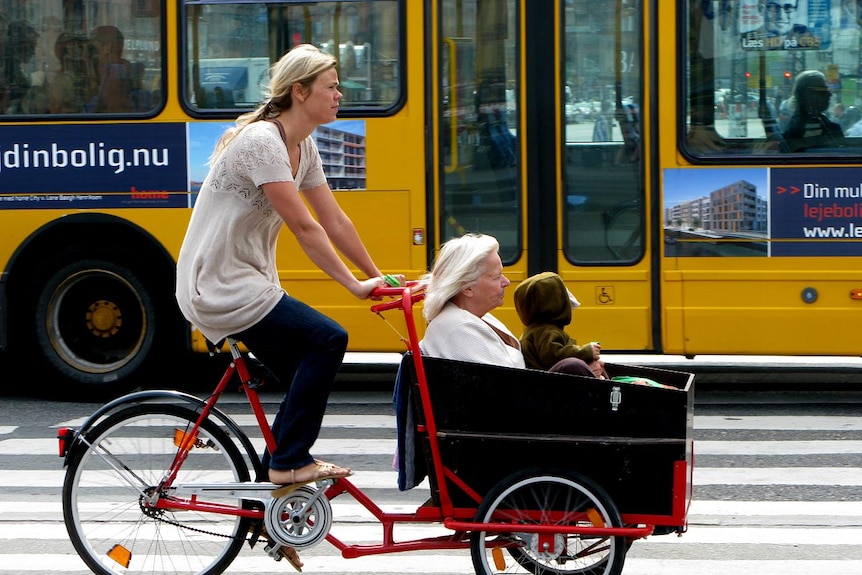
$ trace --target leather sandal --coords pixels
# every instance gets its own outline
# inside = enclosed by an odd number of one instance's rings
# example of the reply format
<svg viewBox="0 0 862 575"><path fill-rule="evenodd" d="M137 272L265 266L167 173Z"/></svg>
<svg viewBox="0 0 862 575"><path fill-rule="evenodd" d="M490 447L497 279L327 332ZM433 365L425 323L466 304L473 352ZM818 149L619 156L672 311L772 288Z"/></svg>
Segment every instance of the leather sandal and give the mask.
<svg viewBox="0 0 862 575"><path fill-rule="evenodd" d="M330 479L338 479L352 476L353 472L348 468L343 468L334 464L315 459L313 463L299 469L305 469L312 466L313 477L300 481L296 481L296 473L297 469L290 469L291 481L283 484L272 492L272 497L277 498L289 493L301 486L308 484Z"/></svg>

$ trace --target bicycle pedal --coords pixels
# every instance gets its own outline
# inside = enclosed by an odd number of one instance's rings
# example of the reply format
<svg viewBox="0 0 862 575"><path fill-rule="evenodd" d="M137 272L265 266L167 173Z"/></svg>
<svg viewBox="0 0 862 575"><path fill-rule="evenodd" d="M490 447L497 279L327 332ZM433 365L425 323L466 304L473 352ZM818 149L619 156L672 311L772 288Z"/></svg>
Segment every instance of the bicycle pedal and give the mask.
<svg viewBox="0 0 862 575"><path fill-rule="evenodd" d="M260 523L254 523L250 525L248 542L250 548L254 548L257 543L263 534L265 536L265 531L264 526Z"/></svg>
<svg viewBox="0 0 862 575"><path fill-rule="evenodd" d="M272 543L268 543L264 548L264 550L268 556L276 561L280 561L284 558L282 553L280 551L280 545Z"/></svg>
<svg viewBox="0 0 862 575"><path fill-rule="evenodd" d="M287 548L276 543L269 543L265 548L266 553L277 562L279 562L284 559L297 571L302 572L302 566L299 561L299 557L295 550L291 548Z"/></svg>
<svg viewBox="0 0 862 575"><path fill-rule="evenodd" d="M264 548L267 555L279 563L283 559L287 559L283 546L277 543L269 542Z"/></svg>

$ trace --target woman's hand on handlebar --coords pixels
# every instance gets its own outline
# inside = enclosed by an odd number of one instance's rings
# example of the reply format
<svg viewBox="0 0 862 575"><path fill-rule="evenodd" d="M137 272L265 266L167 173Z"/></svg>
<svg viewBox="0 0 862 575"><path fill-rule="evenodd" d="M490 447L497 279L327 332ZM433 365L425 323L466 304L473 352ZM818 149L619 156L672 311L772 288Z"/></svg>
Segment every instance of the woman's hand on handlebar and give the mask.
<svg viewBox="0 0 862 575"><path fill-rule="evenodd" d="M388 285L382 277L374 277L359 281L357 289L351 289L351 292L360 299L367 299L372 296L375 289L385 287Z"/></svg>
<svg viewBox="0 0 862 575"><path fill-rule="evenodd" d="M383 285L376 287L370 294L371 299L381 299L385 297L398 297L402 295L405 288L412 288L412 291L417 291L419 285L424 283L418 280L407 280L405 276L401 274L389 275L385 276L386 280ZM397 286L393 280L397 280Z"/></svg>
<svg viewBox="0 0 862 575"><path fill-rule="evenodd" d="M383 278L387 286L392 287L402 287L406 285L406 277L402 274L384 274Z"/></svg>
<svg viewBox="0 0 862 575"><path fill-rule="evenodd" d="M376 298L386 294L374 293L381 288L390 288L399 289L405 286L413 284L417 282L408 282L403 274L388 275L388 274L384 276L370 278L359 282L360 288L352 292L361 299Z"/></svg>

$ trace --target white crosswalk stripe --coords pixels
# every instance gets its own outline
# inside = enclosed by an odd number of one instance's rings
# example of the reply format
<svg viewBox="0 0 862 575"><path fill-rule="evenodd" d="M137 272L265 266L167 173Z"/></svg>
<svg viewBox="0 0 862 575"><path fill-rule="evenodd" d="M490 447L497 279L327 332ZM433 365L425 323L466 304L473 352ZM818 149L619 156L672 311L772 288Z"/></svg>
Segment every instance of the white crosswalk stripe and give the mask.
<svg viewBox="0 0 862 575"><path fill-rule="evenodd" d="M717 575L753 573L760 575L859 575L862 571L862 499L846 497L862 488L862 418L845 415L718 415L715 407L706 415L695 414L695 496L689 512L689 531L681 536L652 536L634 543L626 560L624 575ZM80 574L89 572L70 544L63 521L60 494L65 472L58 457L55 427L80 425L88 414L60 417L37 435L23 421L14 421L0 427L0 575ZM389 396L382 392L364 395L361 413L329 413L313 453L351 467L354 461L373 462L373 468L359 470L350 480L387 513L412 513L429 496L428 483L408 492L397 491L392 459L395 449L394 419ZM422 551L346 559L332 545L325 543L303 551L304 573L417 573L430 575L474 573L469 551ZM335 521L331 533L346 544L378 544L383 538L382 527L361 504L346 496L332 501ZM226 573L235 574L294 572L285 562L276 564L260 549L244 549ZM403 540L449 534L442 525L396 525L394 539ZM255 423L246 406L231 403L222 407L248 431ZM351 406L351 395L335 393L332 405ZM840 463L825 466L807 458L840 458ZM250 433L256 450L264 449L258 433ZM771 491L784 495L771 499Z"/></svg>

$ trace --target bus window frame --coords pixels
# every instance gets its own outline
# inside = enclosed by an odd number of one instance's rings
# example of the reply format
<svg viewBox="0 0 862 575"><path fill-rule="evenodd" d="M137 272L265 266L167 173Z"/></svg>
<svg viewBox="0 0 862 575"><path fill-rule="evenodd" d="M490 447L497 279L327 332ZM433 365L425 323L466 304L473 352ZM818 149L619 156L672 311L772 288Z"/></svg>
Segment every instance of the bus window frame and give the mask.
<svg viewBox="0 0 862 575"><path fill-rule="evenodd" d="M566 197L571 193L566 172L567 157L571 150L585 151L595 146L596 142L588 141L567 141L565 64L560 67L558 79L560 86L560 144L563 156L561 169L562 196L557 198L562 236L560 251L566 263L577 268L632 268L650 260L650 253L656 248L650 243L654 238L649 229L650 221L648 214L655 208L651 205L657 201L654 193L648 198L648 188L655 190L656 182L648 179L647 164L647 148L657 149L657 129L647 129L647 111L651 117L657 117L654 109L645 110L647 89L651 90L650 106L655 106L657 85L653 80L645 76L647 58L655 58L655 19L652 13L649 20L653 35L645 35L645 15L647 10L653 11L653 4L648 0L641 0L641 6L634 24L638 50L637 58L638 72L636 104L638 117L635 122L639 131L637 170L635 177L636 190L632 197L622 201L601 215L604 234L608 234L610 223L620 214L636 211L637 228L631 230L629 236L639 247L638 253L630 258L615 252L615 247L605 241L605 247L616 257L584 259L572 250L572 245L567 240L570 227L570 212L576 212L577 208L567 205ZM618 125L616 115L625 109L626 103L621 91L622 80L615 83L614 100L611 104L612 125ZM565 58L566 50L565 29L560 34L561 41L560 52ZM623 149L624 140L603 142ZM616 20L617 34L622 33L622 18ZM650 64L652 70L658 70L653 60ZM560 19L563 25L567 25L564 14ZM645 138L648 133L651 139L648 143Z"/></svg>
<svg viewBox="0 0 862 575"><path fill-rule="evenodd" d="M677 74L676 84L677 150L684 159L693 165L754 165L797 164L801 165L818 164L858 164L859 155L862 151L862 138L858 139L858 145L845 147L842 152L832 148L827 151L767 151L760 149L770 141L768 137L758 138L749 136L738 138L727 138L716 129L715 102L714 91L711 99L712 107L711 123L691 123L692 76L689 71L686 74ZM677 58L677 70L690 71L692 36L691 24L692 12L691 5L698 0L689 0L681 3L676 26L678 43ZM712 151L690 144L691 126L699 126L708 130L702 133L721 145L721 150ZM713 18L713 27L720 26L719 18ZM713 72L712 85L714 89L716 76Z"/></svg>
<svg viewBox="0 0 862 575"><path fill-rule="evenodd" d="M144 111L122 112L99 112L24 114L7 114L0 111L0 124L28 123L56 123L79 122L91 123L120 121L124 120L135 121L153 119L163 114L168 102L168 66L169 60L168 47L167 0L156 0L159 6L157 17L159 21L158 25L160 60L159 78L161 94L158 102L150 110ZM122 22L114 22L113 25L118 25ZM131 19L138 18L134 14Z"/></svg>
<svg viewBox="0 0 862 575"><path fill-rule="evenodd" d="M178 38L178 103L190 118L205 120L232 120L242 114L252 111L258 107L214 108L200 108L192 106L186 96L190 89L188 79L188 53L187 49L189 37L188 14L187 8L191 6L238 4L262 4L266 5L285 4L308 4L306 0L183 0L177 4L179 33ZM396 7L398 24L397 55L397 82L398 96L387 106L359 106L339 107L338 119L365 118L380 118L394 116L407 105L407 67L406 34L407 30L406 5L407 0L391 0ZM316 3L336 3L344 0L323 0ZM350 0L356 2L367 2L370 0Z"/></svg>

